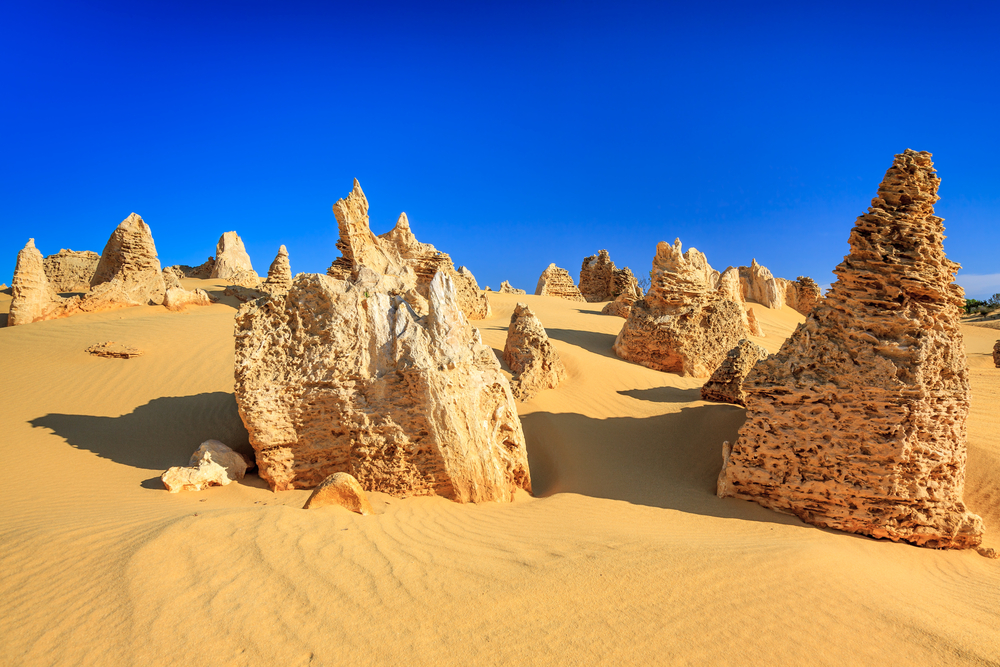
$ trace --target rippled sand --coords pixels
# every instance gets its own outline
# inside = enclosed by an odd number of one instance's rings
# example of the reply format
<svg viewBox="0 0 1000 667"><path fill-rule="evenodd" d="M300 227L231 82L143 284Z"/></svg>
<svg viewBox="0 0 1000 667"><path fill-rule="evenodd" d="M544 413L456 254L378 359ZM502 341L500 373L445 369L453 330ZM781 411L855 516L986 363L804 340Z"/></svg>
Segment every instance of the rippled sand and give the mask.
<svg viewBox="0 0 1000 667"><path fill-rule="evenodd" d="M876 664L999 664L1000 563L969 552L940 552L823 530L743 501L714 497L723 440L733 439L744 417L742 408L698 401L700 383L618 360L609 348L624 320L599 314L601 306L543 297L490 294L495 318L477 323L487 343L500 350L515 301L526 300L548 330L569 371L569 381L521 406L536 497L522 496L515 504L461 505L437 498L371 497L378 515L364 518L337 508L301 511L308 491L270 492L255 475L229 487L171 495L158 482L162 470L182 463L208 437L247 447L232 395L233 305L223 303L178 314L147 306L0 330L0 450L6 474L0 492L0 664L286 665L385 664ZM1000 548L1000 375L989 357L997 332L965 326L973 389L966 501L987 522L987 545ZM756 308L767 337L756 340L773 352L803 318L792 310ZM147 354L129 361L90 357L82 350L106 339L139 346ZM9 296L0 295L0 313L9 308ZM219 290L207 280L185 283Z"/></svg>

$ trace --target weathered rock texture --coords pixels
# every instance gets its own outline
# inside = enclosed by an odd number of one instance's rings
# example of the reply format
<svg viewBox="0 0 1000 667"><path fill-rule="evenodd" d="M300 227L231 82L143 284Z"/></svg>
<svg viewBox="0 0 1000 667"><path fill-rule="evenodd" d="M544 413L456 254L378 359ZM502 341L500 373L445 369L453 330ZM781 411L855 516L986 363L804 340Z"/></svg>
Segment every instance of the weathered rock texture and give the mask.
<svg viewBox="0 0 1000 667"><path fill-rule="evenodd" d="M98 356L108 358L116 358L127 359L143 355L144 351L136 347L129 345L112 341L106 341L86 348L85 352L94 356Z"/></svg>
<svg viewBox="0 0 1000 667"><path fill-rule="evenodd" d="M91 289L79 304L82 311L94 311L126 306L162 304L165 292L165 284L150 229L137 214L133 213L120 223L107 242L91 282Z"/></svg>
<svg viewBox="0 0 1000 667"><path fill-rule="evenodd" d="M745 406L745 395L742 388L744 380L756 363L768 356L767 350L747 339L742 339L735 348L729 351L722 363L701 390L701 400L729 403Z"/></svg>
<svg viewBox="0 0 1000 667"><path fill-rule="evenodd" d="M835 271L839 280L776 354L757 365L745 381L747 419L734 446L724 445L724 466L719 478L718 495L753 500L764 506L795 515L812 524L930 547L964 548L978 545L984 529L981 518L968 512L962 500L966 458L966 419L969 408L968 370L960 327L963 292L953 281L958 265L944 257L942 219L933 215L939 181L928 153L908 150L896 156L866 214L858 218L850 237L851 252Z"/></svg>
<svg viewBox="0 0 1000 667"><path fill-rule="evenodd" d="M553 296L573 301L587 302L574 283L568 271L558 267L553 262L542 273L536 286L535 295L548 296Z"/></svg>
<svg viewBox="0 0 1000 667"><path fill-rule="evenodd" d="M171 310L178 311L182 310L189 306L204 306L211 305L212 299L205 290L197 289L191 291L178 287L173 287L166 291L163 305Z"/></svg>
<svg viewBox="0 0 1000 667"><path fill-rule="evenodd" d="M746 314L746 325L751 335L759 337L765 337L765 334L755 315L753 308L747 308L745 312Z"/></svg>
<svg viewBox="0 0 1000 667"><path fill-rule="evenodd" d="M708 265L705 255L692 248L682 254L681 242L678 238L672 246L665 242L659 243L653 263L652 282L649 292L642 300L634 303L628 318L612 347L619 357L654 369L698 377L707 377L719 366L726 354L748 333L743 307L716 288L719 274Z"/></svg>
<svg viewBox="0 0 1000 667"><path fill-rule="evenodd" d="M750 267L739 267L740 279L744 300L752 301L773 309L781 309L785 304L785 289L783 284L776 279L768 269L760 265L753 259Z"/></svg>
<svg viewBox="0 0 1000 667"><path fill-rule="evenodd" d="M57 253L44 258L44 270L49 282L57 293L75 292L84 292L90 289L90 284L101 256L93 251L76 251L62 249Z"/></svg>
<svg viewBox="0 0 1000 667"><path fill-rule="evenodd" d="M601 249L597 255L586 257L583 261L580 273L579 290L587 302L600 302L614 299L624 293L628 295L634 300L642 298L643 294L634 275L628 267L619 270L610 258L607 250Z"/></svg>
<svg viewBox="0 0 1000 667"><path fill-rule="evenodd" d="M503 280L497 293L508 294L526 294L525 290L512 287L509 281Z"/></svg>
<svg viewBox="0 0 1000 667"><path fill-rule="evenodd" d="M161 480L168 491L173 494L182 491L198 491L213 486L227 485L244 477L247 469L247 464L243 456L216 440L209 440L202 443L192 455L187 467L172 467L161 476Z"/></svg>
<svg viewBox="0 0 1000 667"><path fill-rule="evenodd" d="M256 287L260 281L254 269L241 239L235 231L228 231L221 236L217 244L215 259L210 278L225 280L234 284L249 287Z"/></svg>
<svg viewBox="0 0 1000 667"><path fill-rule="evenodd" d="M400 291L405 280L361 268L354 283L314 274L298 274L288 295L271 296L242 306L236 320L236 399L256 453L261 475L276 490L314 487L334 472L348 472L366 489L400 496L436 494L463 502L510 501L518 488L531 489L524 437L509 385L491 348L485 345L459 308L452 279L442 271L429 284L427 318L417 318Z"/></svg>
<svg viewBox="0 0 1000 667"><path fill-rule="evenodd" d="M804 315L808 315L814 308L821 297L821 292L818 285L812 278L805 276L800 276L794 281L782 280L786 287L785 296L785 304Z"/></svg>
<svg viewBox="0 0 1000 667"><path fill-rule="evenodd" d="M394 229L378 237L370 230L368 213L369 204L356 178L353 189L347 198L338 200L332 208L340 229L340 237L336 245L343 255L334 261L327 271L327 275L340 280L356 280L362 266L379 275L397 276L403 279L403 291L413 289L426 299L431 281L437 272L442 272L451 278L457 290L457 300L464 314L470 319L483 319L491 315L489 300L480 290L472 273L463 267L456 270L450 257L430 244L420 243L412 232L406 214L401 212Z"/></svg>
<svg viewBox="0 0 1000 667"><path fill-rule="evenodd" d="M267 278L261 286L261 290L270 294L276 294L287 293L291 286L292 282L292 275L287 250L285 245L281 245L278 252L269 269Z"/></svg>
<svg viewBox="0 0 1000 667"><path fill-rule="evenodd" d="M46 276L42 255L34 245L34 239L29 239L26 245L18 254L12 282L12 298L8 320L8 326L22 325L50 318L60 309L63 301L56 293Z"/></svg>
<svg viewBox="0 0 1000 667"><path fill-rule="evenodd" d="M613 315L627 319L630 315L633 305L637 299L629 295L623 293L607 304L602 310L603 314Z"/></svg>
<svg viewBox="0 0 1000 667"><path fill-rule="evenodd" d="M1000 369L1000 339L995 344L993 350L993 359L996 367Z"/></svg>
<svg viewBox="0 0 1000 667"><path fill-rule="evenodd" d="M555 387L568 376L557 352L551 343L541 322L526 304L518 302L511 317L503 353L503 357L512 372L511 390L515 398L521 401L529 400L541 390Z"/></svg>
<svg viewBox="0 0 1000 667"><path fill-rule="evenodd" d="M174 270L188 278L203 279L209 279L215 266L215 258L210 256L203 264L196 267L192 267L188 265L174 265L168 268Z"/></svg>
<svg viewBox="0 0 1000 667"><path fill-rule="evenodd" d="M343 472L338 472L329 476L315 488L302 509L314 509L333 505L339 506L362 515L372 515L374 511L363 488L353 476Z"/></svg>
<svg viewBox="0 0 1000 667"><path fill-rule="evenodd" d="M180 279L185 276L174 267L168 267L163 269L161 273L164 280L165 290L169 291L170 289L177 288L183 288Z"/></svg>

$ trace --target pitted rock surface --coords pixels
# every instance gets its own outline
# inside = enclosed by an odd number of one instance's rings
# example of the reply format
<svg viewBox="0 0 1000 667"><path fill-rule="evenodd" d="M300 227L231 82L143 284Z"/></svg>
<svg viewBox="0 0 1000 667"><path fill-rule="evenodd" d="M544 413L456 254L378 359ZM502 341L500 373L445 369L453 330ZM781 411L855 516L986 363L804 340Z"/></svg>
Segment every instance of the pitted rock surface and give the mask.
<svg viewBox="0 0 1000 667"><path fill-rule="evenodd" d="M745 406L745 395L742 388L743 383L746 377L757 362L766 358L768 354L766 349L747 339L742 339L735 348L729 351L722 363L701 390L701 399L708 401L730 403Z"/></svg>
<svg viewBox="0 0 1000 667"><path fill-rule="evenodd" d="M510 501L518 488L531 490L524 436L509 385L494 354L460 311L452 279L440 271L428 286L428 316L418 317L401 295L402 281L362 267L354 283L316 274L298 274L288 294L271 296L243 305L236 318L236 398L241 416L250 434L261 475L275 490L314 487L336 471L350 473L366 489L400 496L437 494L461 502Z"/></svg>
<svg viewBox="0 0 1000 667"><path fill-rule="evenodd" d="M964 294L953 281L958 265L945 257L943 220L933 214L939 182L929 153L908 150L896 156L867 212L858 218L849 239L851 252L836 269L837 282L776 354L755 366L745 382L747 418L734 445L724 444L724 465L718 483L718 495L748 499L816 525L930 547L968 548L980 544L984 528L981 518L967 511L962 499L966 461L966 420L969 409L969 379L960 323Z"/></svg>
<svg viewBox="0 0 1000 667"><path fill-rule="evenodd" d="M708 377L721 363L727 352L747 335L746 315L741 305L716 288L720 275L709 266L704 254L693 248L682 254L681 242L678 238L672 246L665 242L659 243L653 263L652 282L649 292L643 299L634 303L628 318L612 347L619 357L658 370L696 377Z"/></svg>
<svg viewBox="0 0 1000 667"><path fill-rule="evenodd" d="M552 262L542 273L536 286L535 295L548 296L553 296L573 301L587 302L586 301L567 270L558 267Z"/></svg>
<svg viewBox="0 0 1000 667"><path fill-rule="evenodd" d="M543 389L554 388L568 375L541 322L526 304L518 302L511 317L503 353L503 357L513 374L511 389L516 400L527 401Z"/></svg>
<svg viewBox="0 0 1000 667"><path fill-rule="evenodd" d="M1000 339L995 344L993 350L993 359L996 367L1000 369Z"/></svg>
<svg viewBox="0 0 1000 667"><path fill-rule="evenodd" d="M610 258L607 250L603 249L596 255L586 257L583 261L580 273L579 290L587 302L599 302L612 300L624 293L634 300L642 298L643 294L637 280L628 267L619 270Z"/></svg>
<svg viewBox="0 0 1000 667"><path fill-rule="evenodd" d="M818 285L812 278L805 276L800 276L794 281L784 281L786 285L785 301L787 305L794 309L801 314L808 315L816 305L818 301L822 298L820 289Z"/></svg>
<svg viewBox="0 0 1000 667"><path fill-rule="evenodd" d="M508 280L503 280L497 293L508 294L526 294L525 290L517 288L513 288Z"/></svg>
<svg viewBox="0 0 1000 667"><path fill-rule="evenodd" d="M57 253L44 258L44 269L49 282L57 293L78 292L84 292L90 289L90 284L101 256L97 253L92 251L77 251L62 249Z"/></svg>
<svg viewBox="0 0 1000 667"><path fill-rule="evenodd" d="M217 244L215 259L210 278L225 280L233 284L252 288L257 286L260 282L259 278L254 270L249 256L242 240L235 231L227 231L220 238Z"/></svg>
<svg viewBox="0 0 1000 667"><path fill-rule="evenodd" d="M18 253L11 289L12 298L8 320L8 326L22 325L58 316L65 300L58 295L48 279L44 269L44 261L40 252L34 244L34 239L29 239L24 248Z"/></svg>
<svg viewBox="0 0 1000 667"><path fill-rule="evenodd" d="M261 286L261 290L270 294L278 294L287 293L291 286L293 277L291 272L289 259L287 250L285 245L281 245L278 252L269 269L267 278Z"/></svg>
<svg viewBox="0 0 1000 667"><path fill-rule="evenodd" d="M753 259L750 267L739 266L741 287L745 301L752 301L772 309L781 309L785 304L785 288L780 279L776 279L768 269L760 265Z"/></svg>

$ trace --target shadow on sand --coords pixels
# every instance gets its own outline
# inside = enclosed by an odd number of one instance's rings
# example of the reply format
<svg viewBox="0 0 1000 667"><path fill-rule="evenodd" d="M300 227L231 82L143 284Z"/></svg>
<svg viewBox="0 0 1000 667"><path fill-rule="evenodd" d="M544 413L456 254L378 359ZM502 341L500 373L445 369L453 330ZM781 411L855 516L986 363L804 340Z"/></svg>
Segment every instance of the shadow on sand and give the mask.
<svg viewBox="0 0 1000 667"><path fill-rule="evenodd" d="M767 510L753 503L716 497L716 484L722 461L722 444L724 440L734 441L745 418L745 411L737 406L707 405L684 408L678 413L642 418L595 419L574 413L534 413L521 417L527 442L534 495L541 497L563 492L625 501L636 504L673 509L701 515L788 524L802 524L798 519Z"/></svg>
<svg viewBox="0 0 1000 667"><path fill-rule="evenodd" d="M547 328L546 331L549 337L584 349L595 354L618 359L612 350L612 346L617 338L617 334L552 328Z"/></svg>
<svg viewBox="0 0 1000 667"><path fill-rule="evenodd" d="M209 439L217 439L236 450L253 455L247 432L239 416L234 395L227 392L213 392L190 396L157 398L125 415L113 417L51 413L29 421L35 428L47 428L74 447L91 451L102 457L129 466L162 472L171 466L185 465L200 443Z"/></svg>
<svg viewBox="0 0 1000 667"><path fill-rule="evenodd" d="M701 388L696 388L683 389L667 386L644 389L637 389L618 391L618 394L641 400L659 403L690 403L696 401L701 400Z"/></svg>

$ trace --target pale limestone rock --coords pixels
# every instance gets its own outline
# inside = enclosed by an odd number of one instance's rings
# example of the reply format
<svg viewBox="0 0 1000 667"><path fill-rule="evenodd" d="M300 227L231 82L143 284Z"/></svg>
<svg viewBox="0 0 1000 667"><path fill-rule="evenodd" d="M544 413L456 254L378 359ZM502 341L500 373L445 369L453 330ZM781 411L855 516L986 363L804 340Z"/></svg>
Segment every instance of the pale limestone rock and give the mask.
<svg viewBox="0 0 1000 667"><path fill-rule="evenodd" d="M605 314L616 316L628 319L633 305L637 300L626 293L622 293L604 307L601 312Z"/></svg>
<svg viewBox="0 0 1000 667"><path fill-rule="evenodd" d="M740 304L744 304L744 299L740 276L740 269L730 266L721 273L717 283L717 288L719 292L728 298Z"/></svg>
<svg viewBox="0 0 1000 667"><path fill-rule="evenodd" d="M505 280L501 284L498 293L507 294L526 294L525 290L517 288L513 288L509 282Z"/></svg>
<svg viewBox="0 0 1000 667"><path fill-rule="evenodd" d="M536 287L535 295L552 296L574 301L587 302L574 283L568 271L558 267L552 262L541 275Z"/></svg>
<svg viewBox="0 0 1000 667"><path fill-rule="evenodd" d="M444 271L437 274L428 287L428 316L419 318L404 299L404 280L360 267L354 281L337 280L325 275L298 274L288 294L268 297L242 306L236 319L236 400L256 453L261 475L276 490L313 487L335 472L348 472L366 489L400 496L438 494L460 502L510 501L518 487L531 491L525 443L510 387L491 348L482 343L478 331L468 323L457 302L454 283Z"/></svg>
<svg viewBox="0 0 1000 667"><path fill-rule="evenodd" d="M753 308L747 308L745 312L747 329L751 335L759 337L765 337L765 334L755 315Z"/></svg>
<svg viewBox="0 0 1000 667"><path fill-rule="evenodd" d="M586 257L583 261L580 273L579 290L587 302L600 302L614 299L624 293L633 300L642 298L643 294L637 280L628 267L619 270L611 260L607 250L601 249L597 255Z"/></svg>
<svg viewBox="0 0 1000 667"><path fill-rule="evenodd" d="M995 365L995 367L1000 368L1000 339L995 344L993 350L993 358Z"/></svg>
<svg viewBox="0 0 1000 667"><path fill-rule="evenodd" d="M175 311L179 311L184 309L189 306L204 306L211 305L212 301L211 298L205 290L197 289L190 291L184 289L180 287L171 288L166 291L163 305L169 309Z"/></svg>
<svg viewBox="0 0 1000 667"><path fill-rule="evenodd" d="M18 254L11 287L12 297L7 326L16 326L52 318L59 315L65 300L58 296L46 277L42 255L34 245L34 239L29 239L26 245Z"/></svg>
<svg viewBox="0 0 1000 667"><path fill-rule="evenodd" d="M953 281L958 265L944 256L942 219L933 215L939 183L929 153L907 150L895 158L867 212L858 218L850 237L851 252L836 269L837 282L776 354L756 366L745 381L747 419L734 446L724 445L724 465L718 483L718 495L748 499L816 525L930 547L968 548L979 544L984 530L982 519L967 510L962 500L966 460L966 420L969 409L968 371L960 324L964 293Z"/></svg>
<svg viewBox="0 0 1000 667"><path fill-rule="evenodd" d="M106 341L89 347L84 351L94 356L98 356L108 358L116 358L127 359L143 355L144 351L136 347L129 345L112 341Z"/></svg>
<svg viewBox="0 0 1000 667"><path fill-rule="evenodd" d="M182 287L180 280L183 275L182 273L173 267L168 267L163 269L162 274L164 280L165 290L168 291L171 289L181 289Z"/></svg>
<svg viewBox="0 0 1000 667"><path fill-rule="evenodd" d="M334 261L327 271L327 275L342 280L356 280L362 266L379 275L397 276L404 281L400 293L413 288L426 299L432 278L440 271L449 276L456 285L458 302L468 319L483 319L490 316L489 300L480 290L471 272L461 267L456 271L450 257L430 244L420 243L412 232L406 213L401 213L394 228L385 234L376 237L369 228L368 202L356 178L352 192L345 198L337 201L333 209L341 233L336 246L343 255Z"/></svg>
<svg viewBox="0 0 1000 667"><path fill-rule="evenodd" d="M503 356L513 375L510 388L516 400L525 401L530 399L543 389L554 388L567 377L566 370L540 321L527 305L519 302L516 306L510 320Z"/></svg>
<svg viewBox="0 0 1000 667"><path fill-rule="evenodd" d="M364 490L356 479L348 473L338 472L329 476L315 488L302 509L314 509L334 505L362 515L373 515L374 511Z"/></svg>
<svg viewBox="0 0 1000 667"><path fill-rule="evenodd" d="M62 248L58 253L44 257L44 269L49 283L57 293L78 292L86 292L90 287L90 283L100 259L100 255L91 251L75 251Z"/></svg>
<svg viewBox="0 0 1000 667"><path fill-rule="evenodd" d="M183 277L199 279L209 279L215 266L215 258L211 256L202 264L196 267L192 267L187 265L174 265L167 268L175 271Z"/></svg>
<svg viewBox="0 0 1000 667"><path fill-rule="evenodd" d="M672 246L664 241L659 244L653 261L652 284L644 299L635 302L612 348L619 357L658 370L698 377L708 377L722 361L729 349L748 333L743 307L715 288L720 275L710 267L704 255L692 247L684 254L678 238Z"/></svg>
<svg viewBox="0 0 1000 667"><path fill-rule="evenodd" d="M740 277L744 300L758 303L772 309L781 309L784 305L785 288L771 273L767 268L759 265L754 258L750 267L739 267Z"/></svg>
<svg viewBox="0 0 1000 667"><path fill-rule="evenodd" d="M164 296L165 286L151 231L139 215L133 213L120 223L107 242L91 282L91 292L84 299L91 302L91 307L82 310L100 310L107 306L124 306L154 304L161 304Z"/></svg>
<svg viewBox="0 0 1000 667"><path fill-rule="evenodd" d="M209 278L225 280L233 284L249 287L255 287L260 283L259 278L253 268L248 254L241 239L235 231L228 231L221 236L217 245L214 265Z"/></svg>
<svg viewBox="0 0 1000 667"><path fill-rule="evenodd" d="M6 283L0 283L0 291L5 291L9 289L9 288Z"/></svg>
<svg viewBox="0 0 1000 667"><path fill-rule="evenodd" d="M202 443L192 455L187 467L172 467L161 476L161 480L168 491L173 494L182 491L199 491L212 486L223 486L244 478L247 468L247 463L243 456L216 440L209 440Z"/></svg>
<svg viewBox="0 0 1000 667"><path fill-rule="evenodd" d="M261 286L261 290L267 293L272 294L287 293L291 286L292 282L292 275L287 250L285 245L281 245L278 252L269 269L267 278Z"/></svg>
<svg viewBox="0 0 1000 667"><path fill-rule="evenodd" d="M821 297L821 292L817 284L812 278L804 276L800 276L794 281L789 281L780 279L785 285L785 304L794 309L801 314L808 315L812 310Z"/></svg>
<svg viewBox="0 0 1000 667"><path fill-rule="evenodd" d="M736 347L730 350L723 362L701 389L701 399L707 401L730 403L745 406L745 396L742 385L746 377L755 364L768 356L767 350L747 339L741 339Z"/></svg>

